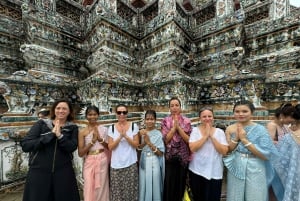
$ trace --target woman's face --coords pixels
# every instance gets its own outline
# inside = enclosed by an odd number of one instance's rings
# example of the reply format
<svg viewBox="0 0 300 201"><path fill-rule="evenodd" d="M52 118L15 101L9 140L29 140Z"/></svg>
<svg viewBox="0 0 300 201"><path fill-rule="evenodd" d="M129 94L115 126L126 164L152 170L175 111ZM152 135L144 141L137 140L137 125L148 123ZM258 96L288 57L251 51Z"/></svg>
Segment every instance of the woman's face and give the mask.
<svg viewBox="0 0 300 201"><path fill-rule="evenodd" d="M214 119L212 111L208 110L205 110L201 112L199 118L199 119L201 122L202 123L207 124L207 123L211 125L213 124L213 121Z"/></svg>
<svg viewBox="0 0 300 201"><path fill-rule="evenodd" d="M234 116L237 121L242 123L250 121L252 117L252 113L250 109L247 105L239 105L235 107L234 112Z"/></svg>
<svg viewBox="0 0 300 201"><path fill-rule="evenodd" d="M293 117L289 116L280 115L280 119L282 124L290 124L294 122L295 120Z"/></svg>
<svg viewBox="0 0 300 201"><path fill-rule="evenodd" d="M87 119L90 123L96 123L99 117L99 114L94 110L90 110L90 112L89 110L86 117Z"/></svg>
<svg viewBox="0 0 300 201"><path fill-rule="evenodd" d="M181 107L178 100L172 100L170 103L170 111L172 115L180 114L181 110Z"/></svg>
<svg viewBox="0 0 300 201"><path fill-rule="evenodd" d="M155 126L156 119L155 119L153 115L148 114L147 116L146 114L145 120L145 124L146 128L154 128Z"/></svg>
<svg viewBox="0 0 300 201"><path fill-rule="evenodd" d="M55 119L66 120L69 114L70 114L70 110L68 104L65 102L60 102L55 108Z"/></svg>
<svg viewBox="0 0 300 201"><path fill-rule="evenodd" d="M123 121L127 119L127 116L128 112L126 107L122 106L121 106L117 108L116 113L118 120L119 121Z"/></svg>

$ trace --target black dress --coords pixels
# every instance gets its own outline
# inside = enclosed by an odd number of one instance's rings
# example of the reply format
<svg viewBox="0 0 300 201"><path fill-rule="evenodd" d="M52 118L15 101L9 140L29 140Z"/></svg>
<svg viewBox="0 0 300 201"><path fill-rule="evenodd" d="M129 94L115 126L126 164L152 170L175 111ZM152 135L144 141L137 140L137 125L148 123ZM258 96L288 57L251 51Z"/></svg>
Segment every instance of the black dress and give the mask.
<svg viewBox="0 0 300 201"><path fill-rule="evenodd" d="M24 152L30 152L29 163L29 170L27 175L24 193L23 197L23 201L79 201L80 199L75 173L72 164L73 157L72 153L77 149L78 141L78 126L71 122L67 122L65 126L61 128L61 134L64 136L58 140L52 130L53 127L52 120L44 119L36 122L31 128L26 136L21 140L21 145Z"/></svg>

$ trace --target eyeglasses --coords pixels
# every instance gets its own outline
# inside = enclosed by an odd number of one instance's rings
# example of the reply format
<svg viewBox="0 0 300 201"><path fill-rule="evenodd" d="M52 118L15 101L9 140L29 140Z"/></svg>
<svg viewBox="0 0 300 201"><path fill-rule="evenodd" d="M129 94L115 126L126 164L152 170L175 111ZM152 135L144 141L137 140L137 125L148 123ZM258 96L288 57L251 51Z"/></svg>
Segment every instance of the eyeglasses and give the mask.
<svg viewBox="0 0 300 201"><path fill-rule="evenodd" d="M128 113L128 111L117 111L116 113L119 115L124 114L122 115L127 115Z"/></svg>

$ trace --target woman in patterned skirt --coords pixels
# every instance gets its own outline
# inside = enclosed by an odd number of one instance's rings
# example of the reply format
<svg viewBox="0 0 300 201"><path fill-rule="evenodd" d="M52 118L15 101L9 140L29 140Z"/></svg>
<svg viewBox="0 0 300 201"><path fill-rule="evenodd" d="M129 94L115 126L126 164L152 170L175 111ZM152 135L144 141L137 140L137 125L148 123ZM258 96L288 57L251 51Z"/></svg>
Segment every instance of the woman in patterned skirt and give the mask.
<svg viewBox="0 0 300 201"><path fill-rule="evenodd" d="M108 147L112 152L111 161L110 176L111 186L110 201L138 201L138 178L137 155L136 149L139 144L138 130L139 132L138 126L132 122L127 122L127 117L128 111L125 105L120 104L116 108L116 113L118 122L111 126L110 127L108 133L109 137L108 142Z"/></svg>

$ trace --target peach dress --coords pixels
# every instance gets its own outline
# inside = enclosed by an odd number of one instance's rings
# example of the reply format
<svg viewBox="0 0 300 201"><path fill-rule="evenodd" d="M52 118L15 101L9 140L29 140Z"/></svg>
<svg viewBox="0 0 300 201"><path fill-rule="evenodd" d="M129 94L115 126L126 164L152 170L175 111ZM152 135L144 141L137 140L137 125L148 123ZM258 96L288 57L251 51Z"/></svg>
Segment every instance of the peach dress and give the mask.
<svg viewBox="0 0 300 201"><path fill-rule="evenodd" d="M109 172L108 174L109 168L109 158L106 151L104 146L99 142L97 141L90 149L89 153L92 153L86 155L84 162L83 170L84 186L84 201L109 201ZM102 126L98 126L99 134L103 139L107 140L107 129ZM89 144L92 140L93 134L91 133L85 136L85 145ZM99 151L96 150L101 150Z"/></svg>

